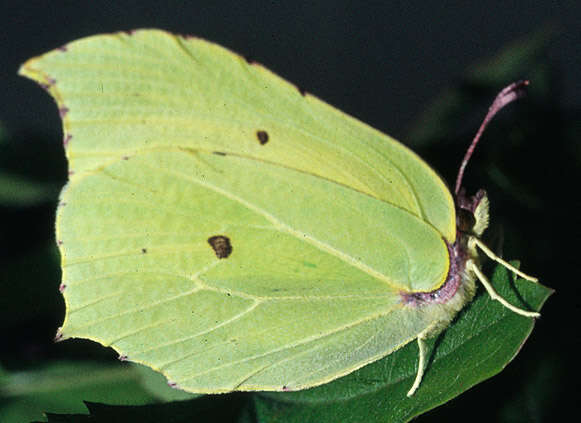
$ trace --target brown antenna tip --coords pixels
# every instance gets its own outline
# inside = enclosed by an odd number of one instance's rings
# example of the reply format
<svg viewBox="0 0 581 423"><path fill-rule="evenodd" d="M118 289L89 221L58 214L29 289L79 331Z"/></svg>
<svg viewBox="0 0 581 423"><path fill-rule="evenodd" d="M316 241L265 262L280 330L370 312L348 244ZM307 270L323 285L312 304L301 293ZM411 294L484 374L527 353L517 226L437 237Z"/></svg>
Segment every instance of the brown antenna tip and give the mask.
<svg viewBox="0 0 581 423"><path fill-rule="evenodd" d="M457 195L461 187L463 177L465 169L470 159L481 136L488 124L497 113L508 104L522 97L526 94L526 87L531 83L527 80L521 80L510 84L501 90L494 100L469 147L467 150L460 166L456 180L455 189L455 194Z"/></svg>

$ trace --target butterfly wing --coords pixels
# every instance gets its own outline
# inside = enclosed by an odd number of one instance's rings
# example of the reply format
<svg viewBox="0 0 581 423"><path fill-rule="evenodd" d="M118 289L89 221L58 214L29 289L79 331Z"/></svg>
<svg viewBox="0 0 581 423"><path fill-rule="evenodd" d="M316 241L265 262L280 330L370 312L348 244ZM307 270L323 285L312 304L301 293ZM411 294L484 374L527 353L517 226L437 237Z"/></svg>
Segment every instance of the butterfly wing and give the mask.
<svg viewBox="0 0 581 423"><path fill-rule="evenodd" d="M253 65L218 46L196 39L185 39L157 31L138 31L134 33L100 36L81 40L25 64L22 73L46 85L60 107L72 176L62 195L57 218L57 234L62 256L64 297L68 306L62 336L88 338L113 347L124 356L159 370L184 389L195 392L223 392L232 390L299 389L330 381L383 356L411 340L434 320L433 316L401 305L399 291L432 289L442 283L448 271L448 257L442 231L453 217L446 187L423 162L400 144L293 87L259 66ZM439 212L427 206L437 199L444 201Z"/></svg>
<svg viewBox="0 0 581 423"><path fill-rule="evenodd" d="M196 38L186 38L155 30L139 30L133 32L94 36L77 41L27 62L21 69L21 73L38 81L48 88L57 101L62 115L70 169L75 175L93 171L124 156L151 150L186 148L198 151L231 153L306 172L347 186L402 208L431 224L451 243L455 238L454 204L449 191L435 172L410 150L396 141L310 95L305 95L296 87L259 65L254 64L218 45Z"/></svg>

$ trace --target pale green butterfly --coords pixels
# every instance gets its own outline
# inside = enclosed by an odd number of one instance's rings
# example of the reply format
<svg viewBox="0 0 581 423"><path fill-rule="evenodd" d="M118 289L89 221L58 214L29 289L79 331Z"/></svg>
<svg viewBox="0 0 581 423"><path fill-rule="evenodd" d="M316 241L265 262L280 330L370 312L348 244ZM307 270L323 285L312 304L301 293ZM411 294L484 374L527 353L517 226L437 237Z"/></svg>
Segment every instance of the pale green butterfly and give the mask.
<svg viewBox="0 0 581 423"><path fill-rule="evenodd" d="M154 30L141 30L128 33L95 36L77 41L25 63L19 73L40 82L57 101L62 119L70 179L62 194L57 217L57 237L62 257L63 292L68 312L58 338L88 338L114 348L125 359L145 364L163 373L177 387L191 392L216 393L237 390L299 390L329 382L383 357L417 338L420 352L417 375L408 395L418 390L426 363L426 338L438 334L474 295L474 279L479 278L492 297L513 311L533 318L539 314L519 309L497 295L478 265L478 249L520 276L535 281L495 255L478 239L488 224L488 201L483 191L467 198L460 188L464 168L485 125L498 110L521 94L525 81L509 85L498 95L464 160L455 186L456 202L439 176L411 151L393 139L340 112L261 67L207 41Z"/></svg>

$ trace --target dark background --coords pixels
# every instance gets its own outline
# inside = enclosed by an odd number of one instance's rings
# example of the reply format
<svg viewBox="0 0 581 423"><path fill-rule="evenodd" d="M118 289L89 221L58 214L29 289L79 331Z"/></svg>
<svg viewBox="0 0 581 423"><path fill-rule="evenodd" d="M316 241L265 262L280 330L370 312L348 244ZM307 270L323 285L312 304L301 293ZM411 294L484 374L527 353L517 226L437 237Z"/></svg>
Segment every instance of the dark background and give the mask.
<svg viewBox="0 0 581 423"><path fill-rule="evenodd" d="M532 78L531 95L506 111L494 122L468 171L467 184L470 189L488 188L492 204L493 234L503 234L505 257L522 259L524 269L558 292L549 300L533 334L519 356L503 373L476 387L446 405L421 417L420 421L454 421L478 416L493 421L546 421L556 412L575 405L578 387L575 341L579 341L577 324L580 308L578 289L579 192L581 82L579 78L581 42L581 6L576 2L467 2L448 7L415 0L406 2L300 1L284 2L70 1L30 2L26 7L3 1L0 7L0 90L3 100L0 110L0 171L18 178L0 180L0 282L2 287L0 364L8 371L25 370L45 361L88 356L109 359L114 355L93 344L78 341L78 347L50 342L65 313L58 289L60 275L53 233L57 189L67 180L59 116L51 98L35 84L15 74L24 60L86 35L147 27L203 37L250 57L331 104L414 147L450 184L464 151L495 93L514 78ZM507 62L508 72L487 73L486 64ZM517 60L529 48L534 50L531 60ZM527 136L510 139L515 127ZM30 195L22 193L29 189L28 181L37 184ZM512 45L510 56L500 54ZM513 57L521 65L509 66Z"/></svg>

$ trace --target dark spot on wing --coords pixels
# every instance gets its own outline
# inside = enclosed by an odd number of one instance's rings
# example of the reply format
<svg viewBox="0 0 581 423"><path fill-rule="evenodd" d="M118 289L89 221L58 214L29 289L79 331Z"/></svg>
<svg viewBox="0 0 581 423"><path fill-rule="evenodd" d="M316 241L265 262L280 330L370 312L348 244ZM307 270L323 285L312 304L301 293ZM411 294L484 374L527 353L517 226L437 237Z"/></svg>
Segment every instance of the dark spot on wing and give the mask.
<svg viewBox="0 0 581 423"><path fill-rule="evenodd" d="M215 151L211 153L217 155L222 156L226 156L226 153L218 151Z"/></svg>
<svg viewBox="0 0 581 423"><path fill-rule="evenodd" d="M147 253L147 249L146 248L142 248L141 251L144 255L145 254Z"/></svg>
<svg viewBox="0 0 581 423"><path fill-rule="evenodd" d="M261 145L262 145L266 144L269 140L269 136L267 132L263 130L257 130L256 133L257 138Z"/></svg>
<svg viewBox="0 0 581 423"><path fill-rule="evenodd" d="M59 290L62 294L65 290L67 286L66 284L60 284L59 289Z"/></svg>
<svg viewBox="0 0 581 423"><path fill-rule="evenodd" d="M128 360L128 356L126 355L121 355L117 358L121 361L126 361Z"/></svg>
<svg viewBox="0 0 581 423"><path fill-rule="evenodd" d="M64 118L69 111L70 110L66 107L64 106L59 108L59 114L61 118Z"/></svg>
<svg viewBox="0 0 581 423"><path fill-rule="evenodd" d="M68 134L66 134L63 139L63 145L66 147L72 138L72 135Z"/></svg>
<svg viewBox="0 0 581 423"><path fill-rule="evenodd" d="M232 252L232 246L228 237L221 235L217 235L211 237L207 240L209 244L215 252L217 258L222 259L229 257Z"/></svg>
<svg viewBox="0 0 581 423"><path fill-rule="evenodd" d="M63 46L58 47L58 51L59 50L63 52L66 52L68 49L67 45L63 45Z"/></svg>

